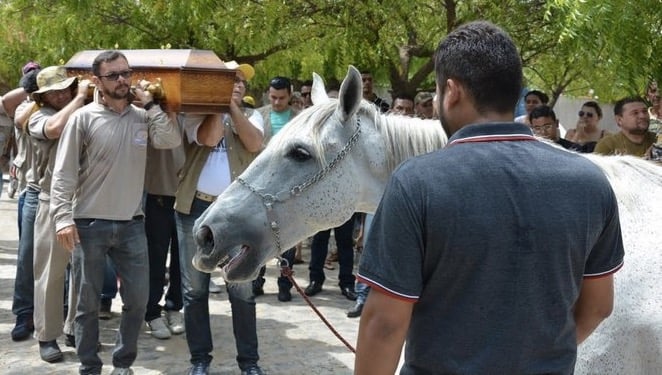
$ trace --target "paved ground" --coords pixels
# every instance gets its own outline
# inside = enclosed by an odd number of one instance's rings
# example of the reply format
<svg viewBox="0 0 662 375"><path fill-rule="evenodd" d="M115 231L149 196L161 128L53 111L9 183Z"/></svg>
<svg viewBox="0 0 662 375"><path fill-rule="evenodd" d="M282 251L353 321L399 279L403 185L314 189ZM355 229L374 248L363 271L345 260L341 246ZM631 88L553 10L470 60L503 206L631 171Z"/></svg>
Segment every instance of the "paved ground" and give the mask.
<svg viewBox="0 0 662 375"><path fill-rule="evenodd" d="M276 267L270 263L267 273L266 294L257 299L258 332L261 358L260 365L269 374L351 374L353 367L354 355L341 343L306 304L301 296L295 295L290 303L282 303L277 300ZM41 360L38 353L38 341L31 339L21 342L12 342L10 334L15 318L11 312L17 246L16 201L7 197L5 190L0 200L0 374L77 374L78 362L74 350L64 346L62 337L58 341L65 355L65 361L55 364L49 364ZM133 368L137 375L170 374L185 374L189 364L189 357L184 335L174 336L168 340L158 340L151 337L145 329L139 339L139 353ZM240 372L235 361L236 350L232 333L230 310L227 294L223 293L210 296L211 321L215 347L213 353L212 374L236 374ZM344 312L354 304L342 297L337 286L337 270L328 271L324 291L311 299L319 309L347 341L355 345L358 328L358 319L348 319ZM100 354L105 364L103 374L109 374L112 369L111 354L121 311L119 295L113 305L114 318L108 321L100 321L101 340L103 347ZM296 265L295 278L302 288L307 285L307 265ZM303 259L309 259L309 254L305 248ZM222 280L215 276L216 281L222 285Z"/></svg>

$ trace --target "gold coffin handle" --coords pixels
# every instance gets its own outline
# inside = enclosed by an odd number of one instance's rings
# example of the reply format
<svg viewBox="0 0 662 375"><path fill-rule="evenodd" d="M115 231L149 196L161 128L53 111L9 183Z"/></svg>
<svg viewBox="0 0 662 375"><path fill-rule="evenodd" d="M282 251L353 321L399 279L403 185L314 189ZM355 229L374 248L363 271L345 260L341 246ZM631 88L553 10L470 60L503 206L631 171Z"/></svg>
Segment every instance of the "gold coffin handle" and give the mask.
<svg viewBox="0 0 662 375"><path fill-rule="evenodd" d="M155 82L150 82L146 89L146 91L150 92L154 99L161 101L165 100L165 92L162 85L162 78L156 78ZM92 99L96 85L92 83L88 87L88 92L87 97ZM136 86L132 84L131 89L132 94L135 90ZM80 75L77 77L79 81L86 78Z"/></svg>

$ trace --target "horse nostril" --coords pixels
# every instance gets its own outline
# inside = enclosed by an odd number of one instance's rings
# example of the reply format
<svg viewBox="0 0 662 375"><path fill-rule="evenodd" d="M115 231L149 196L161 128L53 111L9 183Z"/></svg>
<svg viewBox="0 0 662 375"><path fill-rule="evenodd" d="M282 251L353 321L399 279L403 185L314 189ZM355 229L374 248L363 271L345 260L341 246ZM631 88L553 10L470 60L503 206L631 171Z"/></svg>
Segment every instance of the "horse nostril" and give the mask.
<svg viewBox="0 0 662 375"><path fill-rule="evenodd" d="M198 245L203 252L208 253L214 248L214 238L213 233L208 226L202 226L198 231L196 235L196 241Z"/></svg>

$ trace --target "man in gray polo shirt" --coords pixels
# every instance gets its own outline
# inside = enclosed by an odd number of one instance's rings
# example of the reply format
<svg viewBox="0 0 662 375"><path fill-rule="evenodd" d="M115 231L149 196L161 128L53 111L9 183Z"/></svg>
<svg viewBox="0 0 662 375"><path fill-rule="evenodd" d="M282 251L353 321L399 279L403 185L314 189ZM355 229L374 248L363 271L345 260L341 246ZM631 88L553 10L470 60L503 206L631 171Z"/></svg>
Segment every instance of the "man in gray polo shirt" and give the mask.
<svg viewBox="0 0 662 375"><path fill-rule="evenodd" d="M181 144L181 135L174 122L153 102L151 93L145 90L149 82L140 81L136 89L136 96L143 105L142 109L130 104L131 69L125 56L118 51L105 51L96 56L92 67L93 75L92 79L100 93L100 100L87 105L72 115L62 134L57 152L51 191L51 210L55 223L57 239L64 248L73 251L72 276L79 296L75 324L75 339L81 374L101 374L102 362L97 353L99 329L97 317L107 255L111 258L123 286L120 290L124 305L116 346L113 355L114 374L132 374L131 367L137 355L137 341L145 314L149 288L148 256L141 205L144 183L147 143L157 148L172 148Z"/></svg>
<svg viewBox="0 0 662 375"><path fill-rule="evenodd" d="M395 373L403 344L407 342L401 374L463 373L468 374L528 374L537 373L572 374L578 345L610 314L613 304L613 274L623 265L623 249L616 198L604 174L587 159L535 139L528 126L511 122L522 81L521 61L516 47L506 32L487 22L471 22L450 33L439 45L436 54L436 76L439 111L443 127L451 137L447 148L408 160L394 172L375 215L357 276L372 287L360 319L355 374Z"/></svg>

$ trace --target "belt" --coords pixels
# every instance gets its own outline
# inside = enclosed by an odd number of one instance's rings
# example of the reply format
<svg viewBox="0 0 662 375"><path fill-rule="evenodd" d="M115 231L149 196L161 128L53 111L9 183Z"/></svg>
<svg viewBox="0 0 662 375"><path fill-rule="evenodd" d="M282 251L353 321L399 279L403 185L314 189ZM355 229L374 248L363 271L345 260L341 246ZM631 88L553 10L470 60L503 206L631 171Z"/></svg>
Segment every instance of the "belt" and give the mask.
<svg viewBox="0 0 662 375"><path fill-rule="evenodd" d="M206 202L210 202L211 203L215 201L216 200L216 196L211 195L203 193L199 191L196 191L195 196L195 198L197 198Z"/></svg>

